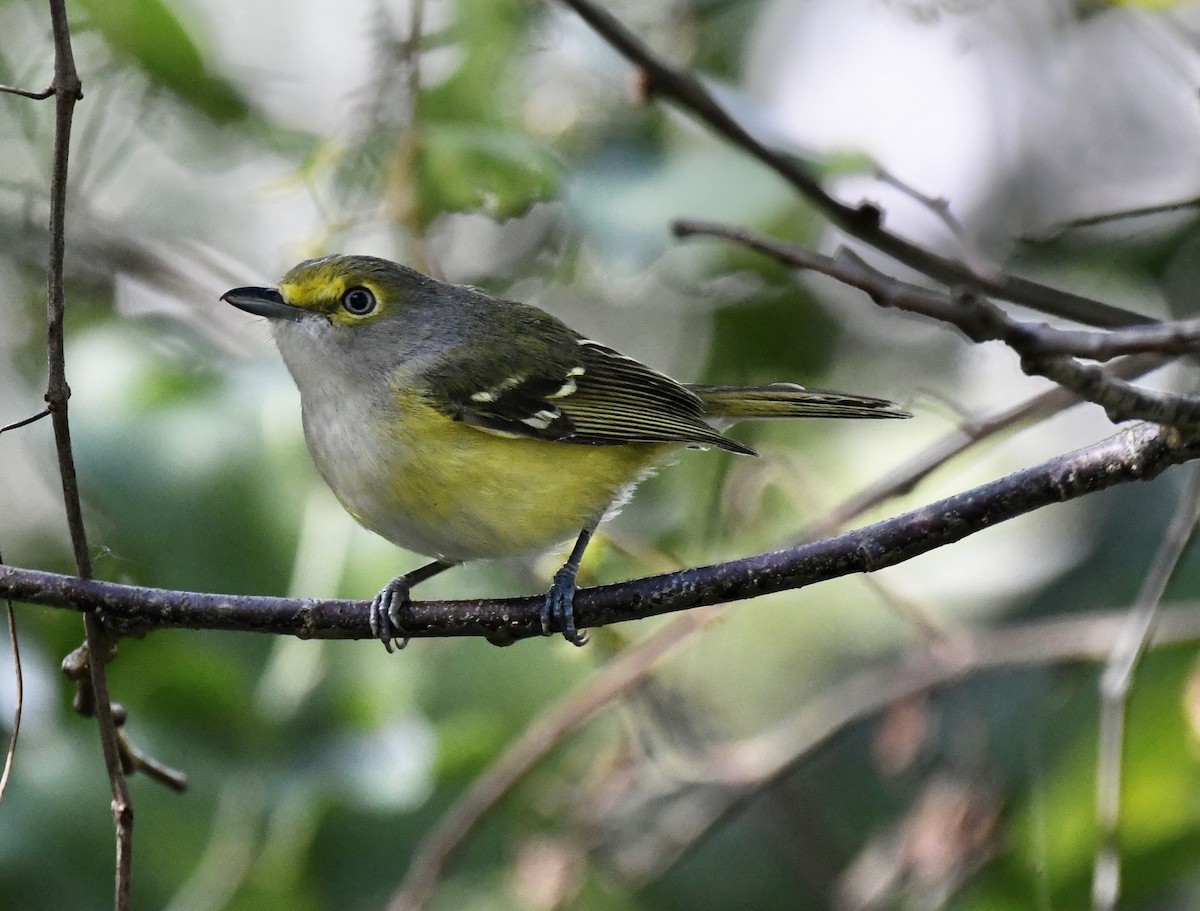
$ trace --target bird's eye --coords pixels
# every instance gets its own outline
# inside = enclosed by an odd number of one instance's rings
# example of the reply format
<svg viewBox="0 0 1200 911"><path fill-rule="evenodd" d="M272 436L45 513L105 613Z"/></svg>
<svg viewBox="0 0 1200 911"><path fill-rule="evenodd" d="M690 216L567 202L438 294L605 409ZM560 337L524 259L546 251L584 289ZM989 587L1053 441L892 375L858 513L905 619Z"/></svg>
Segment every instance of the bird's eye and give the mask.
<svg viewBox="0 0 1200 911"><path fill-rule="evenodd" d="M356 316L363 316L372 312L376 307L377 303L375 295L368 289L364 287L355 287L347 290L341 297L341 306L349 313Z"/></svg>

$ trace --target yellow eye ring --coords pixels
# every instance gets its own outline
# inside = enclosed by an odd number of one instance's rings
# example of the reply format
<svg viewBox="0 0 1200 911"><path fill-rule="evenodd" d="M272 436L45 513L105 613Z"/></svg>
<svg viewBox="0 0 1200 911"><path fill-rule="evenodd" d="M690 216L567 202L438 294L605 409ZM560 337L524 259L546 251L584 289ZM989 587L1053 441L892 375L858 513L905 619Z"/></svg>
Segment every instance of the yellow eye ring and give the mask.
<svg viewBox="0 0 1200 911"><path fill-rule="evenodd" d="M345 311L355 316L364 316L374 311L377 305L376 297L370 289L360 286L356 286L345 291L341 298L341 305Z"/></svg>

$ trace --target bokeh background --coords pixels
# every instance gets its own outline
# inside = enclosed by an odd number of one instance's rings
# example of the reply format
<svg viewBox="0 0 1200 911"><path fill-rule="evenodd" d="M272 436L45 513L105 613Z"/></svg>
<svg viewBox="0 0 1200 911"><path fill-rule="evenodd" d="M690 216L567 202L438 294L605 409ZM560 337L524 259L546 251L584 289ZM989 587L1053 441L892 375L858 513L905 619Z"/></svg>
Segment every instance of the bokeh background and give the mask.
<svg viewBox="0 0 1200 911"><path fill-rule="evenodd" d="M673 240L669 223L680 216L725 220L827 250L844 242L776 177L675 110L641 100L634 72L565 7L528 0L260 0L79 0L69 6L85 98L77 110L68 208L68 369L74 437L96 570L102 578L190 590L369 598L389 577L422 562L355 527L320 482L304 451L296 394L262 324L217 301L230 286L270 283L299 259L335 251L378 254L550 310L580 330L683 379L716 382L791 381L895 398L917 414L912 422L742 427L760 460L689 451L647 483L589 554L584 580L609 581L783 547L837 505L936 441L1047 387L1021 375L1013 357L720 243ZM1043 511L886 572L732 606L688 638L633 692L564 740L479 828L433 898L434 909L1085 908L1094 851L1095 667L1015 666L873 714L798 758L769 782L743 786L721 773L723 749L768 750L760 734L809 710L836 721L838 690L936 640L1055 614L1080 616L1129 604L1169 519L1181 473ZM1200 4L1029 0L615 0L604 5L668 59L692 68L755 134L810 160L842 200L878 202L893 229L942 253L1033 276L1153 316L1194 314L1198 239L1194 206L1075 228L1078 219L1195 199L1200 192ZM192 778L185 796L135 778L135 907L184 909L378 909L397 886L422 835L525 726L665 623L663 619L604 629L582 650L551 638L500 649L475 641L420 641L393 657L377 646L174 630L123 643L109 676L135 742ZM93 723L76 718L57 663L82 637L77 615L18 605L27 702L14 778L0 809L0 907L34 911L109 906L113 854L108 792ZM1192 648L1153 653L1140 673L1131 710L1124 842L1127 908L1188 909L1200 902L1200 786ZM3 95L0 109L0 426L38 411L44 389L44 270L52 106ZM0 549L7 564L71 571L48 423L0 437ZM1113 430L1098 408L1082 406L994 437L855 521L886 516L1100 439ZM0 1L0 82L41 89L52 70L48 10L32 0ZM545 588L559 555L544 560L464 567L421 586L427 597L528 593ZM963 236L878 174L879 166L922 194L948 201ZM9 655L0 656L0 731L7 732L16 697ZM1171 601L1195 599L1200 576L1190 555L1170 589Z"/></svg>

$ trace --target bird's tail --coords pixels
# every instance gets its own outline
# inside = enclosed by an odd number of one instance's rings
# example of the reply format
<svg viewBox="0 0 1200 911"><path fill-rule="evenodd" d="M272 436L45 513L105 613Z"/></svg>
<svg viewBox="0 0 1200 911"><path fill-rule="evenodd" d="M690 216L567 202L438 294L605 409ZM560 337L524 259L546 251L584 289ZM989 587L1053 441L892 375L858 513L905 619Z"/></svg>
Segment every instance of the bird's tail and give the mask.
<svg viewBox="0 0 1200 911"><path fill-rule="evenodd" d="M811 390L792 383L776 383L762 386L691 385L689 389L701 398L709 414L714 417L734 420L772 418L864 418L876 419L909 418L911 414L888 400L845 393Z"/></svg>

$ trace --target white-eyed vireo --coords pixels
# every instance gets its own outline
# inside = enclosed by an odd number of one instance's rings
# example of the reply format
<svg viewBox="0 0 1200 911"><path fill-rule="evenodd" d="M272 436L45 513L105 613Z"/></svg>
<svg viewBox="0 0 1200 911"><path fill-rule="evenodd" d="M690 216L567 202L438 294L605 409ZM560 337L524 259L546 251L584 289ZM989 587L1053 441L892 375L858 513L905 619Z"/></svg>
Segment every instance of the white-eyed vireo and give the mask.
<svg viewBox="0 0 1200 911"><path fill-rule="evenodd" d="M572 606L579 561L597 524L666 453L683 446L712 446L752 456L754 451L711 426L748 418L810 417L901 418L909 415L884 399L810 390L788 383L746 387L683 384L578 333L537 308L432 279L409 268L375 257L338 255L301 263L286 274L277 288L243 287L226 292L222 300L271 321L279 350L300 391L305 438L315 464L343 506L360 524L403 548L436 558L434 562L390 581L371 603L371 629L390 649L392 639L403 636L402 612L412 586L462 561L544 552L578 534L571 556L556 575L542 611L543 632L560 629L569 641L582 645Z"/></svg>

